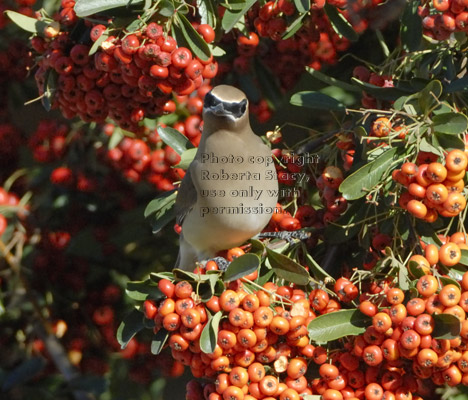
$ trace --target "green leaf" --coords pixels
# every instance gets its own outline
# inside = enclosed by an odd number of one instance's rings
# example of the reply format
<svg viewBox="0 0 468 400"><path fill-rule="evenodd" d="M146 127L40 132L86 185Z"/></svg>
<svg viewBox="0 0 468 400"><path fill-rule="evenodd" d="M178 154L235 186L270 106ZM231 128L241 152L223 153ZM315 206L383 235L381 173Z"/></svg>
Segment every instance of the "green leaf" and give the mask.
<svg viewBox="0 0 468 400"><path fill-rule="evenodd" d="M167 192L161 193L158 197L154 199L149 203L145 209L144 213L144 217L146 218L151 215L156 213L157 214L162 212L169 207L171 207L175 201L177 194L177 190L172 190Z"/></svg>
<svg viewBox="0 0 468 400"><path fill-rule="evenodd" d="M352 203L346 212L336 221L331 223L326 227L325 234L326 239L331 243L335 244L342 243L352 238L360 231L368 208L365 206L363 201L357 201Z"/></svg>
<svg viewBox="0 0 468 400"><path fill-rule="evenodd" d="M312 91L302 91L294 94L290 99L290 103L296 106L304 107L321 110L334 111L345 111L345 106L339 101L330 96L327 95L320 92Z"/></svg>
<svg viewBox="0 0 468 400"><path fill-rule="evenodd" d="M144 328L144 317L142 313L134 308L124 319L121 323L117 331L116 337L118 342L121 346L122 349L125 349L129 341L140 331Z"/></svg>
<svg viewBox="0 0 468 400"><path fill-rule="evenodd" d="M410 274L414 279L418 279L426 274L425 273L421 268L420 268L418 263L415 261L410 261L408 264L408 269Z"/></svg>
<svg viewBox="0 0 468 400"><path fill-rule="evenodd" d="M310 0L294 0L294 3L297 10L301 13L306 13L310 10L311 4L310 5Z"/></svg>
<svg viewBox="0 0 468 400"><path fill-rule="evenodd" d="M390 166L393 162L398 151L398 148L391 148L377 158L373 161L365 165L346 178L340 185L339 190L347 200L355 200L364 196L378 184L383 179L383 175L387 172Z"/></svg>
<svg viewBox="0 0 468 400"><path fill-rule="evenodd" d="M116 147L122 140L125 136L120 128L116 126L109 140L108 145L108 149L112 149Z"/></svg>
<svg viewBox="0 0 468 400"><path fill-rule="evenodd" d="M463 78L457 79L453 81L449 84L445 86L444 91L447 93L461 92L468 91L468 76L464 76Z"/></svg>
<svg viewBox="0 0 468 400"><path fill-rule="evenodd" d="M360 89L355 86L339 80L335 78L329 76L319 71L309 67L306 67L306 71L313 77L331 86L336 86L347 91L354 92L360 92Z"/></svg>
<svg viewBox="0 0 468 400"><path fill-rule="evenodd" d="M459 283L454 279L450 277L447 277L441 276L439 279L443 287L444 286L451 284L457 286L461 291L461 287Z"/></svg>
<svg viewBox="0 0 468 400"><path fill-rule="evenodd" d="M199 14L201 18L201 24L207 24L216 29L217 17L216 7L212 0L196 0L197 8Z"/></svg>
<svg viewBox="0 0 468 400"><path fill-rule="evenodd" d="M139 301L143 301L149 299L158 300L164 297L163 293L159 290L158 286L152 280L148 279L144 281L131 281L127 283L126 292L127 295L134 300Z"/></svg>
<svg viewBox="0 0 468 400"><path fill-rule="evenodd" d="M353 77L351 80L361 88L361 89L379 99L383 100L392 101L396 100L402 96L406 95L411 94L411 91L396 87L380 87L369 83L363 82Z"/></svg>
<svg viewBox="0 0 468 400"><path fill-rule="evenodd" d="M42 357L33 357L25 360L20 364L11 370L6 376L3 381L2 387L2 391L6 392L10 391L13 387L21 385L32 379L44 369L47 365L47 361Z"/></svg>
<svg viewBox="0 0 468 400"><path fill-rule="evenodd" d="M176 165L175 164L174 168L181 168L185 170L189 167L190 164L193 160L196 154L197 150L197 148L192 148L187 150L182 153L180 162Z"/></svg>
<svg viewBox="0 0 468 400"><path fill-rule="evenodd" d="M86 0L77 0L74 9L77 16L81 18L85 17L108 10L121 7L129 7L134 5L143 3L144 0L92 0L94 1Z"/></svg>
<svg viewBox="0 0 468 400"><path fill-rule="evenodd" d="M200 339L200 348L204 353L208 354L214 352L217 343L219 323L224 312L220 311L210 318L208 322L205 326L201 334Z"/></svg>
<svg viewBox="0 0 468 400"><path fill-rule="evenodd" d="M460 134L467 130L468 126L468 118L464 114L460 113L444 113L442 114L434 115L432 119L435 132L440 133L456 135Z"/></svg>
<svg viewBox="0 0 468 400"><path fill-rule="evenodd" d="M454 149L459 149L464 150L465 148L465 144L463 140L459 137L455 135L447 134L436 133L433 137L437 138L437 140L440 146L439 149L441 148L448 151ZM436 153L440 155L440 151Z"/></svg>
<svg viewBox="0 0 468 400"><path fill-rule="evenodd" d="M324 270L313 258L310 254L306 253L306 263L315 279L323 281L326 279L332 282L336 280Z"/></svg>
<svg viewBox="0 0 468 400"><path fill-rule="evenodd" d="M406 3L406 7L401 18L400 31L400 35L402 44L404 50L411 52L418 50L421 42L422 36L422 22L421 18L418 13L418 7L420 4L420 2L415 0L411 0Z"/></svg>
<svg viewBox="0 0 468 400"><path fill-rule="evenodd" d="M287 281L287 282L294 283L300 285L307 285L310 280L310 275L306 269L301 265L297 263L288 257L282 254L280 254L266 247L267 252L267 256L272 268L277 276Z"/></svg>
<svg viewBox="0 0 468 400"><path fill-rule="evenodd" d="M251 253L247 253L233 260L228 267L224 273L224 281L228 282L237 280L256 271L260 265L260 261L259 257L255 254Z"/></svg>
<svg viewBox="0 0 468 400"><path fill-rule="evenodd" d="M237 23L247 12L256 2L256 0L246 0L244 5L241 10L232 10L226 9L222 19L222 27L226 34L234 28Z"/></svg>
<svg viewBox="0 0 468 400"><path fill-rule="evenodd" d="M346 19L343 14L338 11L336 7L330 5L330 4L326 3L324 9L325 12L328 17L333 28L334 28L335 32L353 42L358 40L359 36L348 21Z"/></svg>
<svg viewBox="0 0 468 400"><path fill-rule="evenodd" d="M371 323L371 318L365 315L358 310L340 310L338 311L322 315L321 315L311 321L308 326L309 336L312 341L324 343L328 342L347 336L355 336L363 333Z"/></svg>
<svg viewBox="0 0 468 400"><path fill-rule="evenodd" d="M433 316L435 324L434 329L432 333L432 337L438 339L448 339L448 340L457 338L460 334L461 326L460 320L455 316L451 314L443 314L434 314Z"/></svg>
<svg viewBox="0 0 468 400"><path fill-rule="evenodd" d="M461 252L461 258L459 263L465 266L468 266L468 250L462 249Z"/></svg>
<svg viewBox="0 0 468 400"><path fill-rule="evenodd" d="M398 280L398 284L401 290L405 291L409 290L409 284L408 269L403 265L399 265L398 272L399 270Z"/></svg>
<svg viewBox="0 0 468 400"><path fill-rule="evenodd" d="M171 1L167 0L162 0L158 5L158 14L168 18L173 16L175 11L174 5Z"/></svg>
<svg viewBox="0 0 468 400"><path fill-rule="evenodd" d="M173 273L175 278L181 280L185 280L194 282L207 280L209 279L207 276L198 274L188 271L176 268L172 270Z"/></svg>
<svg viewBox="0 0 468 400"><path fill-rule="evenodd" d="M260 259L262 258L265 251L265 246L261 241L254 239L250 239L249 242L251 245L250 253L253 253L257 255Z"/></svg>
<svg viewBox="0 0 468 400"><path fill-rule="evenodd" d="M48 27L49 23L42 21L40 21L35 18L29 17L20 13L10 10L4 12L9 18L13 22L20 28L28 32L35 33L43 36L44 29Z"/></svg>
<svg viewBox="0 0 468 400"><path fill-rule="evenodd" d="M166 272L150 273L150 279L157 283L162 279L167 279L171 281L174 281L174 276L172 272L164 271Z"/></svg>
<svg viewBox="0 0 468 400"><path fill-rule="evenodd" d="M463 277L463 276L467 271L468 270L464 265L458 264L454 266L449 268L448 275L452 278L458 281L461 281Z"/></svg>
<svg viewBox="0 0 468 400"><path fill-rule="evenodd" d="M436 80L430 82L418 93L416 95L418 98L418 102L421 109L423 113L427 114L439 105L439 101L438 100L441 95L443 90L441 82Z"/></svg>
<svg viewBox="0 0 468 400"><path fill-rule="evenodd" d="M182 13L177 13L173 27L175 30L179 45L181 43L180 38L180 33L191 52L200 59L205 61L210 59L211 55L210 49L208 45L200 34L196 30L192 25L188 19Z"/></svg>
<svg viewBox="0 0 468 400"><path fill-rule="evenodd" d="M177 154L182 155L186 150L194 147L187 137L185 136L177 130L173 128L169 127L164 127L158 126L157 131L162 141L169 146L172 147Z"/></svg>
<svg viewBox="0 0 468 400"><path fill-rule="evenodd" d="M164 347L164 346L170 335L169 334L165 329L160 329L153 338L151 342L151 353L155 355L161 354L160 353Z"/></svg>
<svg viewBox="0 0 468 400"><path fill-rule="evenodd" d="M285 40L294 36L296 32L298 32L302 26L302 22L304 18L309 14L305 13L304 14L300 14L287 28L282 38L284 40Z"/></svg>

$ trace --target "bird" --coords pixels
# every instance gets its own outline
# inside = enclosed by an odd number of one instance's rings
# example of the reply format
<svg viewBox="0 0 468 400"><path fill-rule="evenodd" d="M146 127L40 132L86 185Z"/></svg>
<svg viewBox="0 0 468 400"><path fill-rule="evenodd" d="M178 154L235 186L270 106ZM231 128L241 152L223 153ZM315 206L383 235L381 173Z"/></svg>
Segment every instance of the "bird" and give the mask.
<svg viewBox="0 0 468 400"><path fill-rule="evenodd" d="M248 100L244 92L230 85L218 85L205 95L203 110L203 129L198 149L178 189L175 204L176 223L181 227L178 258L174 267L188 271L193 271L198 263L214 258L219 251L239 246L262 231L269 221L278 201L278 180L270 148L255 134L250 126Z"/></svg>

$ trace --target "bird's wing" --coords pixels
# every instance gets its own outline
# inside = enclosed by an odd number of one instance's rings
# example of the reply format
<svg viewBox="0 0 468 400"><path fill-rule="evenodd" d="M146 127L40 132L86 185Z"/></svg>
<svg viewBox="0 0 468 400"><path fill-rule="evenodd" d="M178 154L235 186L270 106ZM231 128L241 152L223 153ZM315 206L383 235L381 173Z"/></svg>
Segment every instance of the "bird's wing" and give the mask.
<svg viewBox="0 0 468 400"><path fill-rule="evenodd" d="M181 226L185 217L191 210L195 204L197 200L197 191L192 179L191 172L192 168L189 167L187 170L185 175L181 182L176 199L175 204L176 223Z"/></svg>

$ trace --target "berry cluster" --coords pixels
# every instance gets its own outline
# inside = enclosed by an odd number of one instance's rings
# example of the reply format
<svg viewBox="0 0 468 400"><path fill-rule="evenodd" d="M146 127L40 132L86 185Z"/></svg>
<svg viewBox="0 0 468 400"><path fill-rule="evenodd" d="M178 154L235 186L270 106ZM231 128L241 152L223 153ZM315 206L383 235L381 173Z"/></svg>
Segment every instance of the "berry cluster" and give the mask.
<svg viewBox="0 0 468 400"><path fill-rule="evenodd" d="M336 358L341 376L345 381L342 391L347 384L349 389L354 390L354 396L360 399L363 394L366 399L380 399L411 398L415 399L415 392L420 396L429 395L434 392L434 387L446 383L451 386L468 383L465 375L467 371L466 352L468 325L466 318L468 273L464 273L462 281L442 285L436 276L429 274L419 277L416 285L418 296L408 299L400 288L386 286L374 300L365 299L367 295L361 296L360 311L372 318L372 325L367 328L365 333L354 338L349 345L350 353L340 353ZM461 321L461 333L452 339L440 339L433 337L435 333L436 319L435 315L454 315ZM321 393L324 399L329 399L336 389L332 386ZM336 385L336 376L331 382Z"/></svg>
<svg viewBox="0 0 468 400"><path fill-rule="evenodd" d="M434 154L419 152L417 163L407 162L402 165L400 169L393 171L392 178L407 189L400 195L399 203L402 208L406 209L415 217L431 222L437 221L438 215L445 217L452 217L456 216L465 209L466 201L463 191L465 186L464 179L468 162L468 158L463 150L455 149L448 152L445 156L445 165L437 162L438 156Z"/></svg>
<svg viewBox="0 0 468 400"><path fill-rule="evenodd" d="M418 12L423 20L424 34L427 36L437 40L447 40L453 32L468 32L468 2L464 0L424 0L419 8Z"/></svg>
<svg viewBox="0 0 468 400"><path fill-rule="evenodd" d="M288 285L279 287L272 283L267 283L259 290L250 294L244 290L240 281L235 282L219 296L213 296L207 303L201 303L189 282L181 281L174 283L167 279L161 279L157 285L166 298L158 303L147 299L143 306L146 318L155 321L155 332L164 329L170 333L168 341L173 357L188 366L195 377L215 378L215 382L204 389L207 400L263 398L298 399L300 394L312 394L313 390L305 376L310 361L320 364L327 360L326 349L309 344L307 324L318 315L332 312L341 308L340 302L330 298L325 290L317 289L308 295L303 291ZM200 347L200 336L207 322L208 314L222 312L225 319L221 319L216 347L212 353L204 353ZM336 284L342 301L349 302L358 295L357 286L344 279ZM200 273L217 270L216 262L210 261ZM256 279L257 271L242 279L251 280Z"/></svg>
<svg viewBox="0 0 468 400"><path fill-rule="evenodd" d="M115 170L121 171L128 180L133 182L148 181L160 191L168 191L174 188L173 182L180 181L186 172L179 168L173 168L180 162L180 157L170 146L165 146L156 130L148 130L143 137L143 139L126 137L115 147L106 151L105 157ZM177 96L177 109L174 102L174 110L181 117L171 126L187 137L194 146L198 146L201 137L203 100L205 94L212 88L208 85L202 85L194 96ZM111 136L116 128L111 124L106 124L103 129L106 135Z"/></svg>
<svg viewBox="0 0 468 400"><path fill-rule="evenodd" d="M45 93L50 80L50 74L58 74L57 85L54 95L53 106L59 108L65 117L72 118L77 115L85 122L104 122L107 117L111 118L122 128L136 132L140 130L139 122L148 117L154 117L173 112L176 104L170 99L174 93L178 95L189 95L202 85L205 79L210 79L216 76L217 64L211 56L207 61L195 57L190 50L184 47L178 47L175 39L164 33L162 26L154 22L135 32L123 32L106 38L93 55L89 54L92 46L106 31L106 26L101 24L90 26L87 32L89 39L79 43L74 40L71 33L77 26L78 20L73 10L74 0L63 0L58 20L67 30L53 30L51 24L45 34L45 39L38 36L33 39L31 44L40 55L38 62L39 68L34 76L41 95ZM207 25L199 25L198 30L208 43L214 39L214 30Z"/></svg>

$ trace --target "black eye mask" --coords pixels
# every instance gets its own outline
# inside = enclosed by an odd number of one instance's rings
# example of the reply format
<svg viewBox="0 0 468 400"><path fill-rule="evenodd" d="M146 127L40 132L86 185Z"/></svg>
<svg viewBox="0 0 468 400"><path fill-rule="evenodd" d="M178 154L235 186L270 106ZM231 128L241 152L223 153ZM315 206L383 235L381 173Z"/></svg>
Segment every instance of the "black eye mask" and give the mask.
<svg viewBox="0 0 468 400"><path fill-rule="evenodd" d="M245 99L240 102L224 102L220 100L209 92L206 94L204 102L204 109L210 109L215 115L222 116L228 114L232 115L236 119L240 118L246 111L247 107L247 100Z"/></svg>

